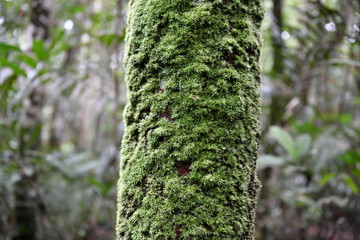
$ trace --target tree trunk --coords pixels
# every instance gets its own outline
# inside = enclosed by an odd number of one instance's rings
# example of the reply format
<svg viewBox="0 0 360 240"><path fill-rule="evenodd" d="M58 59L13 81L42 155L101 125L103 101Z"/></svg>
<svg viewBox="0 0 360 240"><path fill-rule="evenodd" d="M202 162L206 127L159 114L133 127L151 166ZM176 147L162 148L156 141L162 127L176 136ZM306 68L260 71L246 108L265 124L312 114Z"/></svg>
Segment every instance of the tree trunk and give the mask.
<svg viewBox="0 0 360 240"><path fill-rule="evenodd" d="M259 142L260 84L258 60L260 51L260 27L263 16L262 0L205 1L181 0L168 1L162 0L155 1L133 0L130 4L130 11L125 58L126 78L129 90L129 101L125 112L126 130L123 142L118 194L117 239L238 239L245 240L254 238L254 219L257 189L259 185L256 175L256 162Z"/></svg>
<svg viewBox="0 0 360 240"><path fill-rule="evenodd" d="M41 147L42 112L44 101L44 87L40 85L30 90L30 94L26 95L24 100L21 115L19 131L19 166L22 173L22 177L17 183L15 187L15 212L14 216L15 220L13 240L33 240L37 239L36 198L33 187L36 181L36 176L35 172L31 173L26 173L23 168L31 163L29 163L28 151L39 151ZM32 35L34 39L42 39L44 42L49 36L49 29L48 24L50 12L45 5L45 0L31 0L31 13L30 20L33 27L33 33Z"/></svg>
<svg viewBox="0 0 360 240"><path fill-rule="evenodd" d="M291 83L284 73L284 69L285 65L284 58L285 43L281 36L283 29L283 0L273 0L272 13L271 34L272 40L273 60L273 64L271 74L274 82L282 82L286 85L290 85ZM278 89L274 88L272 95L271 103L270 110L271 108L270 121L270 125L274 125L282 123L284 112L285 114L285 108L289 101L288 97Z"/></svg>
<svg viewBox="0 0 360 240"><path fill-rule="evenodd" d="M284 41L281 36L283 29L283 18L282 14L283 6L283 0L273 0L272 17L272 22L271 26L273 53L273 65L272 70L275 77L278 73L282 74L284 69Z"/></svg>

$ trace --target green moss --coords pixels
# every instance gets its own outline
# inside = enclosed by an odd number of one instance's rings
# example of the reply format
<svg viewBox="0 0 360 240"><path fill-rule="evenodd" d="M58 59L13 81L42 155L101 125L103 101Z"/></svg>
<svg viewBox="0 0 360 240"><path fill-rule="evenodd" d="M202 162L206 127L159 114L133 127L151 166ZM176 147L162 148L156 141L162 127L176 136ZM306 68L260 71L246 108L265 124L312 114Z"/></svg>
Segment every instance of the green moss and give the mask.
<svg viewBox="0 0 360 240"><path fill-rule="evenodd" d="M259 136L260 95L259 80L260 25L263 15L261 0L191 0L132 0L130 4L130 10L125 61L126 75L129 91L129 102L125 110L126 132L123 141L118 194L117 239L131 239L135 240L152 239L253 239L254 229L254 211L258 184L255 173Z"/></svg>

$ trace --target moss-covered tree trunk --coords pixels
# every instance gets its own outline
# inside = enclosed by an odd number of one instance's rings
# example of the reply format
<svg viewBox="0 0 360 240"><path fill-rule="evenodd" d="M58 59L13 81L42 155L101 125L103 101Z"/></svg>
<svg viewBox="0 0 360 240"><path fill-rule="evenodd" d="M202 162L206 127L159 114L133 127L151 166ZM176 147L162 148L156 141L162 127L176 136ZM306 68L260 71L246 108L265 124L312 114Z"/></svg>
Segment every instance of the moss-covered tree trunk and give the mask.
<svg viewBox="0 0 360 240"><path fill-rule="evenodd" d="M259 74L260 26L263 16L262 0L133 0L130 3L130 11L125 61L126 75L129 91L129 102L125 111L126 130L123 142L119 186L117 224L117 239L162 239L236 239L240 240L253 239L255 206L258 183L255 170L259 140L260 85Z"/></svg>

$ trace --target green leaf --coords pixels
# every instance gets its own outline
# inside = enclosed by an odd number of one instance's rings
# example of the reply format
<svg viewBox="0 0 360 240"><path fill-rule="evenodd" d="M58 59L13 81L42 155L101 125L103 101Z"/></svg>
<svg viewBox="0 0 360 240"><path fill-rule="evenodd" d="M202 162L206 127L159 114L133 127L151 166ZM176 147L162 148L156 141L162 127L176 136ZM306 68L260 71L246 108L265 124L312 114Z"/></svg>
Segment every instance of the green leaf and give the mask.
<svg viewBox="0 0 360 240"><path fill-rule="evenodd" d="M293 139L289 133L283 129L277 126L274 126L270 127L270 132L275 138L279 143L286 151L291 157L294 161L297 157L297 154L296 147L295 143Z"/></svg>
<svg viewBox="0 0 360 240"><path fill-rule="evenodd" d="M102 183L100 183L97 179L90 177L89 176L88 181L89 183L94 186L100 189L101 187L102 189Z"/></svg>
<svg viewBox="0 0 360 240"><path fill-rule="evenodd" d="M43 69L39 71L37 75L39 76L43 76L45 74L49 72L49 70L45 69Z"/></svg>
<svg viewBox="0 0 360 240"><path fill-rule="evenodd" d="M25 143L26 149L31 149L39 140L39 139L41 132L42 128L41 124L39 124L37 125L31 129L24 128L20 131L22 131L22 134L24 134L28 135L25 137L29 137L26 141Z"/></svg>
<svg viewBox="0 0 360 240"><path fill-rule="evenodd" d="M18 46L7 44L3 42L0 42L0 49L7 51L14 51L21 52L21 50Z"/></svg>
<svg viewBox="0 0 360 240"><path fill-rule="evenodd" d="M350 150L346 152L339 156L345 163L346 165L351 166L352 166L357 163L360 162L360 153L356 151L352 150Z"/></svg>
<svg viewBox="0 0 360 240"><path fill-rule="evenodd" d="M46 83L50 81L51 80L53 79L49 77L44 79L40 82L42 83Z"/></svg>
<svg viewBox="0 0 360 240"><path fill-rule="evenodd" d="M339 118L341 124L348 124L352 122L352 115L350 114L343 114L339 115L340 120Z"/></svg>
<svg viewBox="0 0 360 240"><path fill-rule="evenodd" d="M309 155L311 148L311 139L310 135L306 134L302 134L304 135L300 135L296 140L297 158L296 160L299 160L308 155Z"/></svg>
<svg viewBox="0 0 360 240"><path fill-rule="evenodd" d="M323 130L320 126L316 125L315 124L313 120L311 120L301 123L297 123L293 126L295 129L297 133L305 133L310 135L314 138L323 132Z"/></svg>
<svg viewBox="0 0 360 240"><path fill-rule="evenodd" d="M264 169L268 167L276 166L280 166L280 165L284 164L285 161L281 158L273 155L263 155L259 157L257 161L257 169L259 170Z"/></svg>
<svg viewBox="0 0 360 240"><path fill-rule="evenodd" d="M76 87L77 86L77 82L73 82L69 87L64 89L62 93L64 96L69 96L73 91Z"/></svg>
<svg viewBox="0 0 360 240"><path fill-rule="evenodd" d="M70 12L73 13L75 13L84 12L86 8L84 7L86 6L81 6L77 5L79 6L73 6L70 8Z"/></svg>
<svg viewBox="0 0 360 240"><path fill-rule="evenodd" d="M9 94L16 91L14 87L17 78L16 74L13 74L11 75L3 80L3 81L0 85L0 107L1 111L0 112L3 111L8 108L8 103L10 100ZM1 130L0 133L0 139L3 139L2 138L1 134L2 132ZM5 131L5 128L0 127L0 129Z"/></svg>
<svg viewBox="0 0 360 240"><path fill-rule="evenodd" d="M26 71L21 68L16 64L12 63L8 61L4 58L0 58L0 66L4 67L8 67L12 69L16 75L21 75L25 77L27 76Z"/></svg>
<svg viewBox="0 0 360 240"><path fill-rule="evenodd" d="M31 57L25 54L20 54L19 57L20 60L25 63L29 66L33 68L36 68L37 64L37 61L35 60Z"/></svg>
<svg viewBox="0 0 360 240"><path fill-rule="evenodd" d="M94 178L90 177L89 179L88 177L88 182L92 185L96 187L100 192L102 195L106 195L111 189L113 185L113 183L112 182L108 183L103 183Z"/></svg>
<svg viewBox="0 0 360 240"><path fill-rule="evenodd" d="M51 167L52 168L57 172L64 176L65 178L70 179L74 178L75 177L68 172L71 172L67 170L64 166L63 162L60 162L57 158L52 155L54 154L47 154L44 159Z"/></svg>
<svg viewBox="0 0 360 240"><path fill-rule="evenodd" d="M355 104L360 106L360 97L355 97L357 98L353 98L355 99L353 100Z"/></svg>
<svg viewBox="0 0 360 240"><path fill-rule="evenodd" d="M352 191L354 194L358 194L359 192L359 187L357 185L350 176L346 175L344 178L344 180L345 182Z"/></svg>
<svg viewBox="0 0 360 240"><path fill-rule="evenodd" d="M63 37L65 34L65 30L61 29L62 30L58 30L49 47L49 51L53 50L57 45Z"/></svg>
<svg viewBox="0 0 360 240"><path fill-rule="evenodd" d="M334 173L328 173L323 176L322 177L319 182L319 185L322 186L329 182L330 180L334 178L336 174Z"/></svg>
<svg viewBox="0 0 360 240"><path fill-rule="evenodd" d="M124 33L120 35L118 34L104 34L97 37L101 43L108 47L112 45L112 44L116 44L122 42L124 40L125 36L125 32L122 32Z"/></svg>
<svg viewBox="0 0 360 240"><path fill-rule="evenodd" d="M16 75L15 77L13 73L13 75L11 75L3 81L0 85L0 93L1 93L0 97L5 99L5 101L7 97L9 92L12 90L14 91L14 85L16 82Z"/></svg>
<svg viewBox="0 0 360 240"><path fill-rule="evenodd" d="M48 53L45 48L44 43L42 40L34 40L33 45L33 51L34 53L40 61L44 61L45 60L49 57Z"/></svg>
<svg viewBox="0 0 360 240"><path fill-rule="evenodd" d="M99 41L106 46L110 46L113 43L116 36L115 34L106 34L98 36Z"/></svg>
<svg viewBox="0 0 360 240"><path fill-rule="evenodd" d="M358 169L353 169L352 172L353 176L354 174L360 181L360 170Z"/></svg>
<svg viewBox="0 0 360 240"><path fill-rule="evenodd" d="M92 161L87 162L76 166L74 169L74 173L76 176L80 176L89 172L93 171L98 166L98 162L96 160L92 160Z"/></svg>

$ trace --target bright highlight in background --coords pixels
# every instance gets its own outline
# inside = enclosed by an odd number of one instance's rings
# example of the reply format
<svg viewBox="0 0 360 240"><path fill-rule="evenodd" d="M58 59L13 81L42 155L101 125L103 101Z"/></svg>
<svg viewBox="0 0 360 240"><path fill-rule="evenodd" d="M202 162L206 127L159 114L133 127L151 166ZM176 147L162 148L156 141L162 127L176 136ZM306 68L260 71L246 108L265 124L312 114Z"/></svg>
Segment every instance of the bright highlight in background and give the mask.
<svg viewBox="0 0 360 240"><path fill-rule="evenodd" d="M72 20L67 20L66 22L65 20L64 26L65 30L69 31L73 29L74 24Z"/></svg>
<svg viewBox="0 0 360 240"><path fill-rule="evenodd" d="M325 27L326 31L331 32L337 31L336 30L336 24L334 22L330 22L326 24Z"/></svg>
<svg viewBox="0 0 360 240"><path fill-rule="evenodd" d="M288 40L290 38L290 34L286 31L283 31L281 34L281 38L284 40Z"/></svg>
<svg viewBox="0 0 360 240"><path fill-rule="evenodd" d="M358 25L354 24L353 27L357 32L360 32L360 29Z"/></svg>

